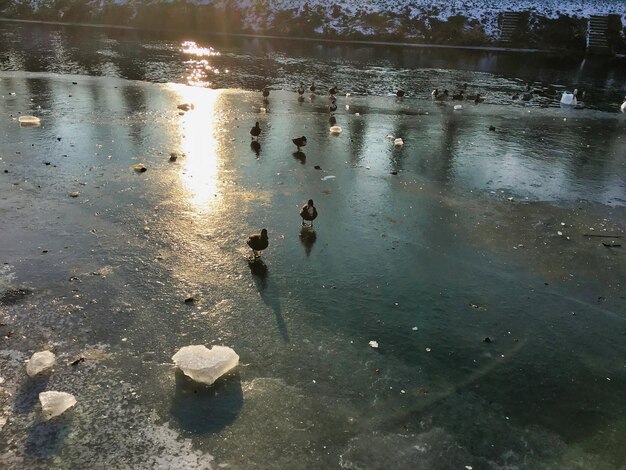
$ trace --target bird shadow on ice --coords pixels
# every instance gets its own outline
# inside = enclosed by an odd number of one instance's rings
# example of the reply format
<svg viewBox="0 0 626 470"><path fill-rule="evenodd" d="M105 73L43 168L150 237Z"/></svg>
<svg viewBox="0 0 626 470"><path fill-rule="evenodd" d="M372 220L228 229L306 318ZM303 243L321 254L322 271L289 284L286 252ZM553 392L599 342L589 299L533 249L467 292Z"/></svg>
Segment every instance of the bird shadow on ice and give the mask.
<svg viewBox="0 0 626 470"><path fill-rule="evenodd" d="M34 377L29 377L22 385L16 394L16 396L13 407L13 411L18 414L23 414L31 412L39 400L39 393L44 392L46 389L49 381L49 377L46 373L42 375L37 375Z"/></svg>
<svg viewBox="0 0 626 470"><path fill-rule="evenodd" d="M222 430L236 420L240 412L243 402L243 394L239 372L230 373L220 377L212 386L196 382L185 375L181 370L177 370L175 376L175 394L172 402L171 413L180 427L185 431L196 434L216 433Z"/></svg>
<svg viewBox="0 0 626 470"><path fill-rule="evenodd" d="M312 248L316 240L316 233L314 229L309 226L303 226L300 231L300 240L305 249L305 253L307 257L311 255Z"/></svg>
<svg viewBox="0 0 626 470"><path fill-rule="evenodd" d="M276 318L277 326L280 334L285 342L290 342L289 334L282 313L282 309L280 301L280 293L278 287L272 282L268 282L268 269L266 264L259 258L253 260L249 259L248 263L255 282L256 287L263 301L273 312Z"/></svg>
<svg viewBox="0 0 626 470"><path fill-rule="evenodd" d="M304 152L300 151L295 151L297 152L292 153L292 156L302 164L305 164L306 162L306 155Z"/></svg>

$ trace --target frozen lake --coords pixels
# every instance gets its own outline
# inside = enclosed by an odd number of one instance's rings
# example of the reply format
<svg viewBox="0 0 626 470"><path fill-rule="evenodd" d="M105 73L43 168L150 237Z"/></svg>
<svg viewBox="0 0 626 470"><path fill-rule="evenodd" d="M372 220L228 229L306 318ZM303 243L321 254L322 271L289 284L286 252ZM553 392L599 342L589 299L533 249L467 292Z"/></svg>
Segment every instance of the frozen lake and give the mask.
<svg viewBox="0 0 626 470"><path fill-rule="evenodd" d="M623 246L626 229L626 120L613 106L624 86L623 70L604 74L602 65L561 86L582 83L594 99L586 110L561 109L553 99L536 99L527 104L506 102L528 82L547 87L571 69L555 67L533 77L470 55L466 67L444 52L439 65L400 64L359 49L266 52L257 59L246 47L272 48L264 41L222 47L219 57L202 49L202 73L178 40L137 42L98 30L85 47L113 51L108 55L83 53L72 29L0 25L0 35L11 45L0 68L0 269L0 467L9 468L207 468L624 469L626 429L626 250ZM173 368L171 357L182 345L229 345L240 355L240 367L210 388L194 384ZM322 84L339 83L337 136L329 133L326 87L298 102L295 88L300 80L310 82L314 69ZM453 87L461 81L488 97L484 104L437 104L429 97L430 86ZM46 389L74 393L77 406L60 417L44 423L37 395ZM50 374L28 379L24 361L41 349L55 352L58 363ZM263 253L264 268L247 264L247 235L267 227L270 247ZM301 231L300 207L311 197L319 210L314 237ZM207 75L207 67L231 54L244 71ZM40 116L41 127L19 127L18 113ZM252 149L249 131L257 120L261 127L260 148ZM260 96L264 74L274 78L268 104ZM411 90L403 101L387 95L399 85ZM290 138L307 136L307 144L298 155ZM135 64L146 76L123 72L122 64ZM180 113L180 103L194 103L194 109ZM141 174L132 169L140 162L148 169ZM401 148L385 137L402 137Z"/></svg>

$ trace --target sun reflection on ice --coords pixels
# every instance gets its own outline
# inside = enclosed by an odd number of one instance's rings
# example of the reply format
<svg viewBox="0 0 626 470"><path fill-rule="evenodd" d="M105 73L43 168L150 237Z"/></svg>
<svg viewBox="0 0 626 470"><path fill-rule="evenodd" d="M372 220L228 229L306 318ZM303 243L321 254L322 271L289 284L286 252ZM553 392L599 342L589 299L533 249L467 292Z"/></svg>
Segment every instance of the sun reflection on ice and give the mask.
<svg viewBox="0 0 626 470"><path fill-rule="evenodd" d="M209 211L219 201L218 176L218 141L216 135L218 118L216 110L222 91L191 87L173 83L167 85L178 94L182 103L194 104L194 108L180 117L181 150L185 156L181 161L183 167L180 175L181 181L189 199L189 203L198 211Z"/></svg>

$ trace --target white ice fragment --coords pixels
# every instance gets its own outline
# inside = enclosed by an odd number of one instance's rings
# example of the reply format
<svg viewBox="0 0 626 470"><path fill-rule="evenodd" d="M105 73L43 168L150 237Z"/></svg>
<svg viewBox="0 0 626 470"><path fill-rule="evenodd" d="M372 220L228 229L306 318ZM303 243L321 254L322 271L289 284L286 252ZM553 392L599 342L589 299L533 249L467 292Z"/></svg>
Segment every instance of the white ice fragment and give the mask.
<svg viewBox="0 0 626 470"><path fill-rule="evenodd" d="M356 112L358 113L355 113L355 116L360 116L360 113Z"/></svg>
<svg viewBox="0 0 626 470"><path fill-rule="evenodd" d="M51 391L48 391L39 393L39 399L42 406L43 416L46 421L63 413L68 409L74 406L77 401L73 395L65 392Z"/></svg>
<svg viewBox="0 0 626 470"><path fill-rule="evenodd" d="M396 138L394 141L394 145L397 146L402 146L404 143L402 139L403 138Z"/></svg>
<svg viewBox="0 0 626 470"><path fill-rule="evenodd" d="M377 347L378 349L379 345L377 341L373 340L369 342L369 346L376 349Z"/></svg>
<svg viewBox="0 0 626 470"><path fill-rule="evenodd" d="M412 329L413 331L417 331L418 329L417 325L416 327L415 325Z"/></svg>
<svg viewBox="0 0 626 470"><path fill-rule="evenodd" d="M426 352L431 352L431 348L426 348L426 350L425 348Z"/></svg>
<svg viewBox="0 0 626 470"><path fill-rule="evenodd" d="M342 128L339 126L333 126L331 127L330 128L330 133L334 135L337 135L341 133L342 132Z"/></svg>
<svg viewBox="0 0 626 470"><path fill-rule="evenodd" d="M195 381L211 385L220 377L238 365L239 357L232 348L224 346L213 346L210 350L202 345L191 345L181 348L172 358L173 362L183 371L183 373Z"/></svg>
<svg viewBox="0 0 626 470"><path fill-rule="evenodd" d="M333 175L330 175L326 176L320 179L323 181L326 181L327 180L336 178L337 177Z"/></svg>
<svg viewBox="0 0 626 470"><path fill-rule="evenodd" d="M395 139L395 136L391 134L388 134L386 137L387 140L392 141Z"/></svg>
<svg viewBox="0 0 626 470"><path fill-rule="evenodd" d="M454 106L454 110L461 110L463 108L462 105L459 104Z"/></svg>
<svg viewBox="0 0 626 470"><path fill-rule="evenodd" d="M268 110L264 107L260 107L259 112L262 113L266 113L267 111Z"/></svg>
<svg viewBox="0 0 626 470"><path fill-rule="evenodd" d="M557 233L560 237L561 236L564 234L560 231L557 231Z"/></svg>
<svg viewBox="0 0 626 470"><path fill-rule="evenodd" d="M40 118L39 118L35 116L25 115L18 118L18 122L19 122L21 127L36 127L40 126Z"/></svg>
<svg viewBox="0 0 626 470"><path fill-rule="evenodd" d="M345 106L346 111L347 110L351 109L350 108L350 107L347 103Z"/></svg>
<svg viewBox="0 0 626 470"><path fill-rule="evenodd" d="M55 363L56 359L54 353L47 351L43 351L34 353L30 359L27 364L27 373L30 378L52 367Z"/></svg>

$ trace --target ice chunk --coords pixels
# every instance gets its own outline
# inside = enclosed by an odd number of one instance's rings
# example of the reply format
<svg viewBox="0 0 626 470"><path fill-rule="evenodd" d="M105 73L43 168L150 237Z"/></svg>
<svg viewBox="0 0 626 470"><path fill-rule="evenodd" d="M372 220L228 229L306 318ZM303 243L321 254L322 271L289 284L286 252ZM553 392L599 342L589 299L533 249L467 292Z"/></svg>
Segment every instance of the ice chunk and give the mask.
<svg viewBox="0 0 626 470"><path fill-rule="evenodd" d="M35 116L25 115L20 117L19 116L18 121L21 127L36 127L40 126L40 118L39 118Z"/></svg>
<svg viewBox="0 0 626 470"><path fill-rule="evenodd" d="M224 346L213 346L210 350L202 345L191 345L181 348L172 358L173 362L183 371L183 373L195 381L211 385L220 377L238 365L239 357L232 348Z"/></svg>
<svg viewBox="0 0 626 470"><path fill-rule="evenodd" d="M333 175L330 175L326 176L320 179L323 181L324 181L336 178L337 177Z"/></svg>
<svg viewBox="0 0 626 470"><path fill-rule="evenodd" d="M75 405L77 401L73 395L65 392L51 391L47 391L39 393L39 399L41 403L43 412L44 420L48 420L52 418L60 415Z"/></svg>
<svg viewBox="0 0 626 470"><path fill-rule="evenodd" d="M377 347L378 349L379 345L377 341L373 340L369 342L369 346L376 349Z"/></svg>
<svg viewBox="0 0 626 470"><path fill-rule="evenodd" d="M330 128L330 133L334 135L337 135L341 133L342 132L342 128L339 126L333 126L331 127Z"/></svg>
<svg viewBox="0 0 626 470"><path fill-rule="evenodd" d="M404 143L402 138L396 138L394 141L394 145L397 146L402 146Z"/></svg>
<svg viewBox="0 0 626 470"><path fill-rule="evenodd" d="M27 373L30 378L52 367L55 363L56 359L54 353L47 351L43 351L34 353L30 359L27 364Z"/></svg>
<svg viewBox="0 0 626 470"><path fill-rule="evenodd" d="M461 110L463 108L462 105L455 105L454 108L454 110Z"/></svg>

